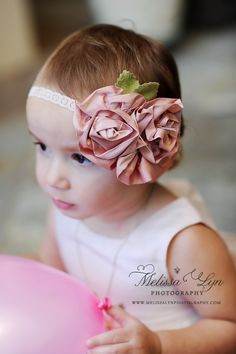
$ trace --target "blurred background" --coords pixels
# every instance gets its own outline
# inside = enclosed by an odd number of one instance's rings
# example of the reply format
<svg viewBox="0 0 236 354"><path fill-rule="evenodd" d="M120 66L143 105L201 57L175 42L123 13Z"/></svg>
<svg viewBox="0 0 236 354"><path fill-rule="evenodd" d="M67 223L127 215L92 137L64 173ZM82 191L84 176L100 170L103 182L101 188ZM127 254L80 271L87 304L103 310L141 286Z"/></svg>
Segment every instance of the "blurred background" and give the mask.
<svg viewBox="0 0 236 354"><path fill-rule="evenodd" d="M235 137L236 123L236 2L232 0L67 0L0 0L0 46L1 50L0 61L0 252L14 254L34 253L37 249L44 231L48 201L38 187L34 177L34 150L27 129L25 119L25 102L28 91L37 72L47 56L65 36L85 25L102 22L113 23L148 35L160 40L170 48L178 64L182 86L182 91L185 108L186 133L183 141L184 147L184 158L179 167L169 173L169 177L187 178L202 194L218 228L226 232L236 234L236 141Z"/></svg>

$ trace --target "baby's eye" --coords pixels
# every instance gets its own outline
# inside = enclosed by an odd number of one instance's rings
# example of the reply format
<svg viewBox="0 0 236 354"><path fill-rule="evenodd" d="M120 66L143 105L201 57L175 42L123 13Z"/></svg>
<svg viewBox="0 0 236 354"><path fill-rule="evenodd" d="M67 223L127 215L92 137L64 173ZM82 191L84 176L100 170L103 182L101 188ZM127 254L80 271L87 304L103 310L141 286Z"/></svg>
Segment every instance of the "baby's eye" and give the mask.
<svg viewBox="0 0 236 354"><path fill-rule="evenodd" d="M73 153L71 156L72 159L82 165L89 165L94 164L84 156L78 153Z"/></svg>
<svg viewBox="0 0 236 354"><path fill-rule="evenodd" d="M38 142L34 142L34 145L38 145L39 146L41 151L45 152L47 148L47 147L44 143Z"/></svg>

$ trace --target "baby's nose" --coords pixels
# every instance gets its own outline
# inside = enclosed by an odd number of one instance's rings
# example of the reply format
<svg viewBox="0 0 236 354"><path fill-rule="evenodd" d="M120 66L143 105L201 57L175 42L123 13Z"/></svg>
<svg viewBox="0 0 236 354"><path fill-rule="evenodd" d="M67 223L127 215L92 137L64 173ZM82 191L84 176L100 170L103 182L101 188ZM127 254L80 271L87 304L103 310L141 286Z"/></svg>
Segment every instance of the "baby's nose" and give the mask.
<svg viewBox="0 0 236 354"><path fill-rule="evenodd" d="M47 185L53 188L64 189L68 189L70 188L70 184L66 171L63 167L61 162L59 161L54 161L49 167L47 175Z"/></svg>

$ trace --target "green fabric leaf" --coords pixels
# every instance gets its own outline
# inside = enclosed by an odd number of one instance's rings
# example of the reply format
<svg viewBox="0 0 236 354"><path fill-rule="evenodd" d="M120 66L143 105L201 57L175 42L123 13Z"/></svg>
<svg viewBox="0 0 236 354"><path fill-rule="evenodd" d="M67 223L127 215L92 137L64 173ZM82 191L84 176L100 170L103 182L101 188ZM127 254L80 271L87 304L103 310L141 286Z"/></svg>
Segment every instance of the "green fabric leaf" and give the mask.
<svg viewBox="0 0 236 354"><path fill-rule="evenodd" d="M136 78L132 73L126 70L123 70L123 71L118 78L116 82L116 86L122 88L125 94L126 93L130 93L135 91L139 86L140 85L138 80Z"/></svg>
<svg viewBox="0 0 236 354"><path fill-rule="evenodd" d="M155 82L144 83L140 85L139 81L136 78L133 73L130 72L126 70L123 70L123 71L119 76L116 82L116 86L121 88L123 89L123 93L130 93L135 92L140 94L143 95L146 100L151 100L157 97L158 87L159 89L159 83Z"/></svg>
<svg viewBox="0 0 236 354"><path fill-rule="evenodd" d="M141 85L137 88L135 89L135 93L136 92L144 96L147 101L151 100L157 97L158 87L159 89L159 83L155 82L148 82L150 83L145 83Z"/></svg>

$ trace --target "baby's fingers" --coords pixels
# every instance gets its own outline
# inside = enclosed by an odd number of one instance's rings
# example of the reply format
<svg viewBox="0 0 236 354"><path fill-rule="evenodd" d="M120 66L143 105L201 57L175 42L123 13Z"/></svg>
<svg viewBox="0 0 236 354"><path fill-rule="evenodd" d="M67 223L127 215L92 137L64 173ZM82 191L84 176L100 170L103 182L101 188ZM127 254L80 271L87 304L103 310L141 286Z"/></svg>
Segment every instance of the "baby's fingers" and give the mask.
<svg viewBox="0 0 236 354"><path fill-rule="evenodd" d="M86 345L89 349L92 348L99 346L111 345L125 343L129 342L129 335L128 331L123 329L124 328L120 328L105 332L90 338L87 340Z"/></svg>
<svg viewBox="0 0 236 354"><path fill-rule="evenodd" d="M93 348L95 349L90 349L85 353L88 354L106 354L117 353L126 354L130 353L130 345L127 343L123 344L123 343L121 344L117 344L104 346Z"/></svg>
<svg viewBox="0 0 236 354"><path fill-rule="evenodd" d="M121 328L121 325L115 320L114 319L114 318L108 315L107 312L104 312L104 325L106 329L106 330L110 330L114 329Z"/></svg>
<svg viewBox="0 0 236 354"><path fill-rule="evenodd" d="M104 325L106 329L106 330L110 331L109 330L117 329L121 327L120 324L115 321L111 318L108 318L104 320Z"/></svg>

